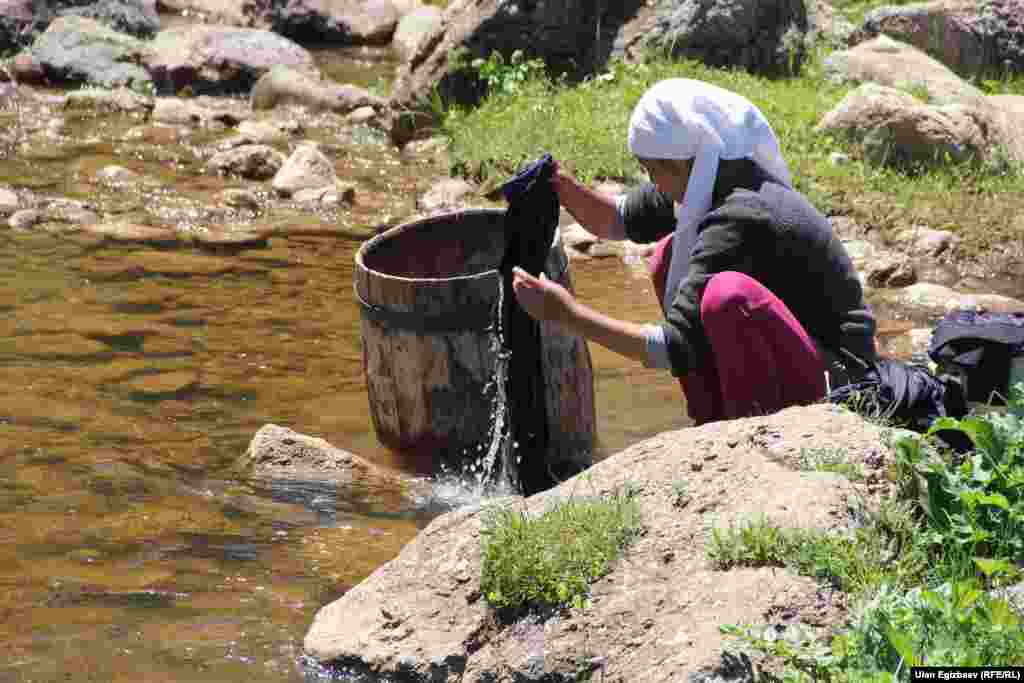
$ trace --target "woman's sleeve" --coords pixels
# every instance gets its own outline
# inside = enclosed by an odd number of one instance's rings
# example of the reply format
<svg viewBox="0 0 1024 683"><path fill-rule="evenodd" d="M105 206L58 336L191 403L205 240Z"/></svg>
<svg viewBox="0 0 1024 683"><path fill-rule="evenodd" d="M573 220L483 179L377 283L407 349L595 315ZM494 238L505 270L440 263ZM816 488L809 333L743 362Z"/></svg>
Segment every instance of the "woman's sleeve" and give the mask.
<svg viewBox="0 0 1024 683"><path fill-rule="evenodd" d="M688 270L681 279L667 312L663 329L673 375L682 377L691 369L707 362L711 351L700 317L701 301L710 278L719 272L732 271L752 274L755 256L769 246L760 236L770 235L769 226L761 226L757 220L716 219L712 215L701 224L699 236L690 258Z"/></svg>
<svg viewBox="0 0 1024 683"><path fill-rule="evenodd" d="M624 226L627 238L638 243L648 243L655 242L664 237L675 229L676 221L674 203L669 195L659 192L653 183L645 183L623 195L619 196L616 202L620 218Z"/></svg>

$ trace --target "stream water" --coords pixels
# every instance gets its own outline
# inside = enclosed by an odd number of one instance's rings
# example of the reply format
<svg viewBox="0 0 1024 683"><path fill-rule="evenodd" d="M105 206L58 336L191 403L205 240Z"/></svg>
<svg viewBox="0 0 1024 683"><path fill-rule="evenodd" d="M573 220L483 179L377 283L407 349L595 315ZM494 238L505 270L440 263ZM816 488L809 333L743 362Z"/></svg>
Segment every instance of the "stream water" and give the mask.
<svg viewBox="0 0 1024 683"><path fill-rule="evenodd" d="M300 681L317 676L301 664L301 641L316 611L394 556L440 509L433 501L413 502L389 482L359 481L349 488L245 480L231 469L259 427L271 422L322 438L392 470L415 476L430 469L423 456L389 452L376 441L369 415L359 336L359 312L352 295L354 254L367 227L399 222L414 211L415 197L445 170L432 161L401 156L369 129L346 127L339 117L304 117L304 137L321 141L343 178L357 184L357 202L351 209L319 212L276 202L256 214L226 209L218 194L226 188L247 188L265 197L266 183L218 177L203 170L203 152L234 133L229 129L156 127L132 116L65 113L44 102L60 93L36 91L43 103L29 108L28 140L18 154L0 160L0 185L36 199L63 197L86 202L104 218L201 230L210 224L284 228L263 246L231 249L121 243L73 232L58 224L0 232L0 539L0 681ZM593 347L598 421L598 459L657 432L687 424L674 380ZM617 262L595 261L572 265L578 295L614 316L654 320L658 312L645 276ZM386 80L395 63L388 50L318 50L322 70L340 80L368 85ZM136 172L143 181L115 188L96 178L110 164ZM451 505L465 492L447 482L437 493Z"/></svg>

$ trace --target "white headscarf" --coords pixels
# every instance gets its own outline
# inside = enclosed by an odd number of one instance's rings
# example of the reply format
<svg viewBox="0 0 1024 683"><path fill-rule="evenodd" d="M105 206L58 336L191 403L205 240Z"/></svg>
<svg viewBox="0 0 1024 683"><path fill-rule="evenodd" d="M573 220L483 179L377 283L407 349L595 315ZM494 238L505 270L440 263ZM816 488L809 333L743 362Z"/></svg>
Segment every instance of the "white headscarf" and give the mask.
<svg viewBox="0 0 1024 683"><path fill-rule="evenodd" d="M666 284L664 307L667 311L676 291L689 255L676 253L682 233L694 229L710 208L720 160L751 159L780 182L792 185L788 167L781 154L778 141L767 120L758 108L742 96L707 83L688 79L667 79L659 82L646 91L634 109L629 126L628 141L631 152L638 157L654 159L694 160L683 201L676 209L677 224L673 244L673 256Z"/></svg>

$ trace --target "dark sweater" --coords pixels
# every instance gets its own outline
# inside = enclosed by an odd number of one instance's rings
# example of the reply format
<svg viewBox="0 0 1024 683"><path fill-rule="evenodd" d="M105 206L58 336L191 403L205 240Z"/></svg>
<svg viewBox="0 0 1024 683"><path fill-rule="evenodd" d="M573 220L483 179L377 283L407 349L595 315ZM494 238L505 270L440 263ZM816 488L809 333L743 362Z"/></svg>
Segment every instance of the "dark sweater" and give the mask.
<svg viewBox="0 0 1024 683"><path fill-rule="evenodd" d="M690 260L666 315L665 333L673 375L682 376L691 368L707 363L711 351L700 320L700 301L708 281L715 273L736 270L752 277L780 298L812 337L828 350L841 355L840 348L866 360L875 360L874 343L875 320L863 299L863 291L846 250L833 233L829 221L799 193L774 179L749 160L721 161L710 211L689 234L683 235L682 253ZM635 242L653 242L674 231L676 222L671 199L647 184L628 193L622 212L627 236Z"/></svg>

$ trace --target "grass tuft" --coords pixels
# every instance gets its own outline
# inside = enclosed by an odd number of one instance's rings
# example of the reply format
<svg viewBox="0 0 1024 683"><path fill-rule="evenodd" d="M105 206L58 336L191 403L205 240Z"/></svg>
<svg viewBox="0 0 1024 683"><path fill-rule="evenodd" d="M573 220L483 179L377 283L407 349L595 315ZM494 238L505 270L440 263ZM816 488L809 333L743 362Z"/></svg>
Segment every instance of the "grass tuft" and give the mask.
<svg viewBox="0 0 1024 683"><path fill-rule="evenodd" d="M496 507L486 512L482 534L481 591L485 599L494 609L516 611L567 606L582 607L585 603L591 582L605 574L623 549L641 530L640 511L635 496L625 492L606 498L572 498L559 501L537 518L507 505Z"/></svg>

